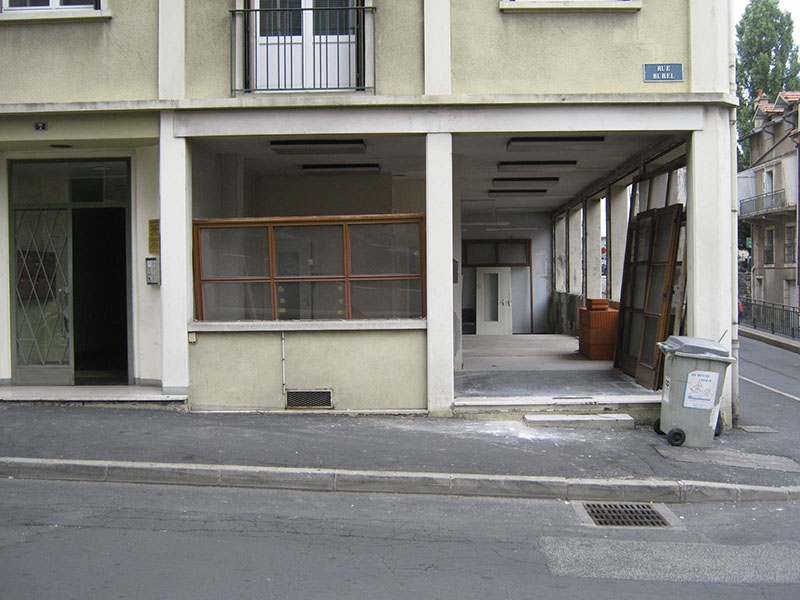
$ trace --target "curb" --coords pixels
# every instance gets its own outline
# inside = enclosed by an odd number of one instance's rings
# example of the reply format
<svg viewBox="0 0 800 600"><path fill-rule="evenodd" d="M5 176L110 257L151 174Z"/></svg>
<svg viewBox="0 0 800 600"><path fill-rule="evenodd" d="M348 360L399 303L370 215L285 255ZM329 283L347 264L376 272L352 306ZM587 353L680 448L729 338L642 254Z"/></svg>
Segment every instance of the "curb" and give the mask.
<svg viewBox="0 0 800 600"><path fill-rule="evenodd" d="M800 486L774 487L680 480L584 479L550 477L333 469L141 462L0 457L0 476L6 478L119 483L136 483L224 487L242 487L280 490L424 494L535 499L555 499L573 501L601 500L610 501L679 503L766 501L800 501Z"/></svg>

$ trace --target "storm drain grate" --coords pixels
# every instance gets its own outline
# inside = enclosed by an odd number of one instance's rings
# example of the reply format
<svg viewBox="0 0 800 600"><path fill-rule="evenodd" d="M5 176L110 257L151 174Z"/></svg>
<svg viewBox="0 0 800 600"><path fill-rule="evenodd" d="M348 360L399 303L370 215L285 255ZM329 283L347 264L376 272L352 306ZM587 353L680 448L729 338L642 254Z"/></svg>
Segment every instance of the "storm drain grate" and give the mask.
<svg viewBox="0 0 800 600"><path fill-rule="evenodd" d="M657 527L669 527L670 523L650 504L643 503L639 504L623 503L584 503L584 508L595 524L599 526Z"/></svg>
<svg viewBox="0 0 800 600"><path fill-rule="evenodd" d="M287 398L287 408L332 408L332 395L331 391L320 391L297 390L286 392Z"/></svg>

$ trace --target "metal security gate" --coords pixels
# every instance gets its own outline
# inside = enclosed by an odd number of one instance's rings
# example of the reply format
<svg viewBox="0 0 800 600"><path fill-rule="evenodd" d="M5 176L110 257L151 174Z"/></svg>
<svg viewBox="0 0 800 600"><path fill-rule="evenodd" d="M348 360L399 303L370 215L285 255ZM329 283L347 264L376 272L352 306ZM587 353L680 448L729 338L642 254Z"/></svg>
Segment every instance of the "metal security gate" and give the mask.
<svg viewBox="0 0 800 600"><path fill-rule="evenodd" d="M14 289L15 303L15 383L72 384L73 372L70 327L71 308L70 303L68 266L70 260L68 238L68 210L18 210L14 212L16 272Z"/></svg>

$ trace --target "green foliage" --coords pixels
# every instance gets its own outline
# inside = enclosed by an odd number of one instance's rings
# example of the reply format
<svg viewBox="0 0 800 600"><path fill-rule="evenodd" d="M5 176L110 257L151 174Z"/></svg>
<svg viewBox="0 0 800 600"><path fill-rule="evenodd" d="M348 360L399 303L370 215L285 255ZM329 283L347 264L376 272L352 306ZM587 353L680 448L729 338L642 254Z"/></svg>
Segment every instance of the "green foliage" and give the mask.
<svg viewBox="0 0 800 600"><path fill-rule="evenodd" d="M737 94L740 104L738 112L738 131L739 137L752 130L754 113L753 102L762 88L769 101L773 103L779 92L800 89L800 62L798 62L798 49L793 40L793 20L789 12L781 11L778 0L751 0L744 11L741 21L736 25L737 43Z"/></svg>

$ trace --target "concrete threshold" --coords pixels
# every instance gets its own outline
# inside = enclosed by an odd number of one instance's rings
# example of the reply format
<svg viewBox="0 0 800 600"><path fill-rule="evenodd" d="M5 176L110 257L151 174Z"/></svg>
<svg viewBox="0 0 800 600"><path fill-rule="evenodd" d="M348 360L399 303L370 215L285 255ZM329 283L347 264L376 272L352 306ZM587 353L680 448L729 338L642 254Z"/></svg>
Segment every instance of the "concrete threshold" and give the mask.
<svg viewBox="0 0 800 600"><path fill-rule="evenodd" d="M101 386L0 386L0 402L16 402L101 403L105 402L114 403L186 403L188 396L184 394L163 394L160 387L150 386Z"/></svg>
<svg viewBox="0 0 800 600"><path fill-rule="evenodd" d="M634 418L627 414L617 413L610 414L606 413L594 414L542 414L526 414L522 421L530 427L553 427L576 428L609 429L609 430L634 429L635 425Z"/></svg>
<svg viewBox="0 0 800 600"><path fill-rule="evenodd" d="M357 470L321 468L305 468L142 462L20 458L0 456L0 476L9 478L98 482L233 487L307 491L428 494L580 501L589 500L678 503L762 501L800 501L800 486L769 487L697 481L612 479L584 479L507 475Z"/></svg>

